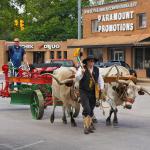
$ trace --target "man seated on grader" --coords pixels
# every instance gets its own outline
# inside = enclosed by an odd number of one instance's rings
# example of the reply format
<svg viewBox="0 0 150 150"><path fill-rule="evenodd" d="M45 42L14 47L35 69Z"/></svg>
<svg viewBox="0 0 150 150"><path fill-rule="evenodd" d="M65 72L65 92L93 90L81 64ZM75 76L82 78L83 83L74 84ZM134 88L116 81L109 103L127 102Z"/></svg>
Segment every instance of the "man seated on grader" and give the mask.
<svg viewBox="0 0 150 150"><path fill-rule="evenodd" d="M22 60L25 64L28 64L26 56L26 53L23 47L20 46L20 42L19 38L15 38L14 41L14 45L10 46L9 47L9 53L11 72L11 76L16 76L18 71L18 69L21 65ZM10 87L12 90L13 88L14 84L12 83ZM21 83L17 83L18 87L20 84Z"/></svg>

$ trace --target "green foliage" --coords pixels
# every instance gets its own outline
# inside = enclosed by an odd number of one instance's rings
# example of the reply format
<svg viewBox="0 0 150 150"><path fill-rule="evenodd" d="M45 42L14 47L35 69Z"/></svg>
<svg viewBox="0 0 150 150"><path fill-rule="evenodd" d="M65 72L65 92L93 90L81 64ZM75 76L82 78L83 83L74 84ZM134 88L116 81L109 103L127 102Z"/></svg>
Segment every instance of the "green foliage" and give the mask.
<svg viewBox="0 0 150 150"><path fill-rule="evenodd" d="M14 7L10 5L9 0L1 0L0 3L0 37L1 41L3 39L7 39L7 40L11 39L11 33L13 29L13 25L12 23L17 13L17 12Z"/></svg>
<svg viewBox="0 0 150 150"><path fill-rule="evenodd" d="M24 0L25 10L23 14L22 15L25 21L25 29L24 31L20 31L18 30L12 33L12 36L18 36L22 39L20 40L31 41L39 40L46 41L52 41L65 40L69 38L77 38L77 1L75 0L44 0L46 1L40 0ZM21 0L16 1L19 3L20 1ZM23 0L21 2L23 5Z"/></svg>
<svg viewBox="0 0 150 150"><path fill-rule="evenodd" d="M110 2L114 0L112 0L105 0L105 2Z"/></svg>
<svg viewBox="0 0 150 150"><path fill-rule="evenodd" d="M77 0L24 0L13 0L14 4L18 6L24 6L24 12L21 14L17 13L17 9L9 4L11 0L1 0L0 5L1 7L2 2L5 3L4 9L3 10L5 15L3 17L5 20L2 22L0 22L0 31L2 34L0 37L2 39L8 40L12 40L14 37L18 37L22 40L27 41L57 41L64 40L72 38L77 38ZM23 19L25 23L25 29L22 31L20 31L20 28L14 28L14 19ZM89 1L86 1L82 2L82 7L85 6L89 5Z"/></svg>

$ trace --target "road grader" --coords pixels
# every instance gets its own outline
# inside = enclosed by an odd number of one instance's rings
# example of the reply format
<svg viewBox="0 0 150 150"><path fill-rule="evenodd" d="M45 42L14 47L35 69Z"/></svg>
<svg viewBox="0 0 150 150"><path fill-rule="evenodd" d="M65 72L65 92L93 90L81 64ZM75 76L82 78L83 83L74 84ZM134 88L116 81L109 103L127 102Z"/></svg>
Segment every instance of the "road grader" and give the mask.
<svg viewBox="0 0 150 150"><path fill-rule="evenodd" d="M5 64L2 66L2 70L4 74L4 78L5 80L1 83L0 96L3 97L9 97L11 98L10 103L13 104L30 105L31 113L32 113L32 117L37 120L42 119L44 113L44 109L49 105L52 105L53 101L52 100L52 88L51 90L52 78L50 74L50 73L54 72L53 71L61 66L60 64L52 63L49 63L45 64L34 64L27 66L29 67L23 67L26 65L23 65L17 69L13 67L14 66L9 64ZM62 105L61 101L57 101L57 105ZM15 73L17 75L14 75L14 71Z"/></svg>

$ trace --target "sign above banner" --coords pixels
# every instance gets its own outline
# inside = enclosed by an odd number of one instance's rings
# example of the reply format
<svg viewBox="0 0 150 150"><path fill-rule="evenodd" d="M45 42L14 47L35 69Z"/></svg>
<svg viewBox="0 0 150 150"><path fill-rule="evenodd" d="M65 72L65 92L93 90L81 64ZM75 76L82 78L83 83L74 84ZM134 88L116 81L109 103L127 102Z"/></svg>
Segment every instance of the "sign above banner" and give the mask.
<svg viewBox="0 0 150 150"><path fill-rule="evenodd" d="M90 3L93 5L102 5L114 3L121 2L126 2L130 0L113 0L109 1L101 0L94 0Z"/></svg>
<svg viewBox="0 0 150 150"><path fill-rule="evenodd" d="M103 7L102 6L96 7L86 8L83 10L83 14L89 14L101 12L115 10L121 9L128 8L136 7L137 5L137 1L131 1L133 2L128 2L120 4L116 4Z"/></svg>

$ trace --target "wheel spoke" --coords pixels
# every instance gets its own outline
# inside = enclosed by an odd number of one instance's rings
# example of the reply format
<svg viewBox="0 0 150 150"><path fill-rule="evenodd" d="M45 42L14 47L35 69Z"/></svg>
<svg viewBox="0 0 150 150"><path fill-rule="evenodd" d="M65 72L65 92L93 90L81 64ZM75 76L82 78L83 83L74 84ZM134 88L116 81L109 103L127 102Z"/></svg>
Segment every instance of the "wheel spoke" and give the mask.
<svg viewBox="0 0 150 150"><path fill-rule="evenodd" d="M40 90L35 90L33 94L33 100L30 106L31 107L31 111L34 118L37 119L41 119L43 115L44 111L44 101L43 96Z"/></svg>

